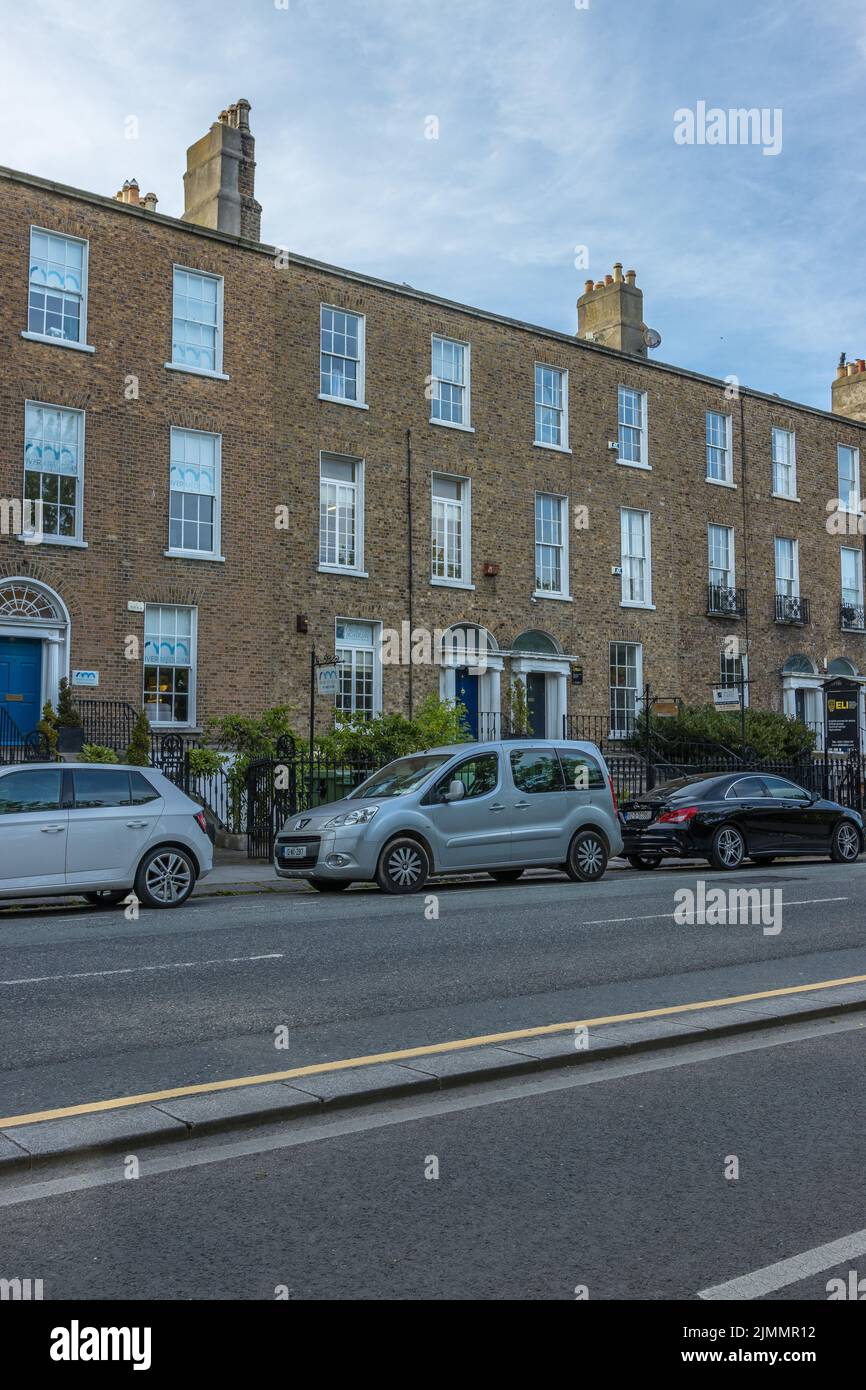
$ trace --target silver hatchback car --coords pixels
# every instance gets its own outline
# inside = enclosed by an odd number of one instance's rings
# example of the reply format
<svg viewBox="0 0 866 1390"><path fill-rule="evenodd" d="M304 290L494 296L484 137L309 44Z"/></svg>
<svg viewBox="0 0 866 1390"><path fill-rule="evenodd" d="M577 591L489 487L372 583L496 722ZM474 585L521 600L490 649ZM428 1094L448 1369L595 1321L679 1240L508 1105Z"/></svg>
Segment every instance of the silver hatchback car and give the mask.
<svg viewBox="0 0 866 1390"><path fill-rule="evenodd" d="M560 867L574 880L593 881L603 876L609 857L621 853L622 839L613 785L601 752L593 743L528 739L448 746L427 750L392 761L343 799L291 817L275 839L274 862L279 877L304 878L322 892L341 892L353 881L376 881L384 891L398 895L420 891L431 874L483 871L504 882L517 880L527 867Z"/></svg>
<svg viewBox="0 0 866 1390"><path fill-rule="evenodd" d="M134 891L142 905L152 908L175 908L187 900L197 880L207 875L212 867L212 847L203 810L161 773L151 768L75 763L33 763L0 767L0 899L79 894L96 906L112 906Z"/></svg>

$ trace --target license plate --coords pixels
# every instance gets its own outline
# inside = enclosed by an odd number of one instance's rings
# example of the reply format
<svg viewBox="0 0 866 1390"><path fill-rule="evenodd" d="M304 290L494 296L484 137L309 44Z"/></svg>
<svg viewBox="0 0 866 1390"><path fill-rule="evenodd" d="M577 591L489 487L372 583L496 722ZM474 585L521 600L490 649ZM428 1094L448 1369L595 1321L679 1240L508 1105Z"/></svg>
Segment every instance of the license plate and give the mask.
<svg viewBox="0 0 866 1390"><path fill-rule="evenodd" d="M283 857L286 859L301 859L306 857L307 847L303 845L291 845L283 848Z"/></svg>
<svg viewBox="0 0 866 1390"><path fill-rule="evenodd" d="M648 821L652 819L652 812L648 810L644 811L631 811L625 813L625 819L628 821Z"/></svg>

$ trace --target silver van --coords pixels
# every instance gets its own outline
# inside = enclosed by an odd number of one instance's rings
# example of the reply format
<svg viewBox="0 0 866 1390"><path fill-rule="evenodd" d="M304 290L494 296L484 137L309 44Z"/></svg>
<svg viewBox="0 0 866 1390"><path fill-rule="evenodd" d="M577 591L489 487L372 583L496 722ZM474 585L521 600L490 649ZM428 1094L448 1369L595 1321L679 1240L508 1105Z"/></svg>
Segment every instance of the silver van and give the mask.
<svg viewBox="0 0 866 1390"><path fill-rule="evenodd" d="M609 858L622 851L622 839L612 780L600 751L593 743L527 739L439 747L399 758L372 775L345 798L291 817L276 837L273 862L278 876L305 879L322 892L341 892L354 881L375 881L389 894L419 892L432 874L484 871L503 882L516 881L529 866L562 868L573 880L594 881L603 875Z"/></svg>

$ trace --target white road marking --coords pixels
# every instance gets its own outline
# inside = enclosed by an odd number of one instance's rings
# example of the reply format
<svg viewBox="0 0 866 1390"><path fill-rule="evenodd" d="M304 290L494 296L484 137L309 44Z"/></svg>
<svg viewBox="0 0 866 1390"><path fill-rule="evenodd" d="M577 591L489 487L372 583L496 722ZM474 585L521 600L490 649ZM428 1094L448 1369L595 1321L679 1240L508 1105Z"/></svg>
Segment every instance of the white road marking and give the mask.
<svg viewBox="0 0 866 1390"><path fill-rule="evenodd" d="M279 960L284 958L283 953L279 953L240 958L227 958L175 963L99 971L83 972L62 975L4 980L0 980L0 986L10 986L91 978L97 978L167 970L195 968L225 964Z"/></svg>
<svg viewBox="0 0 866 1390"><path fill-rule="evenodd" d="M673 919L676 913L661 913L642 916L637 916L594 920L581 923L579 925L591 925L614 924L638 921L666 919ZM832 897L807 900L782 900L782 908L803 905L810 905L834 902L849 901L848 896L842 897ZM715 912L723 913L728 910L724 907L714 908ZM745 891L749 891L747 885L737 885L738 889L745 887Z"/></svg>
<svg viewBox="0 0 866 1390"><path fill-rule="evenodd" d="M749 1300L771 1293L842 1263L866 1255L866 1229L849 1236L815 1248L727 1282L700 1291L698 1297L705 1300Z"/></svg>

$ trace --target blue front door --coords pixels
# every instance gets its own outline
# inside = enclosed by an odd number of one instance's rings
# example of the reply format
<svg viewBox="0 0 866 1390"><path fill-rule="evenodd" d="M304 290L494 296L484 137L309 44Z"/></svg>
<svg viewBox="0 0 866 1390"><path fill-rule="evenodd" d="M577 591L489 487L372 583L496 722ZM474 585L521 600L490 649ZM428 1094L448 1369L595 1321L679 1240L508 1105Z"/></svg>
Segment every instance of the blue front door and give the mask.
<svg viewBox="0 0 866 1390"><path fill-rule="evenodd" d="M41 661L42 643L38 640L20 638L0 637L0 708L4 709L22 734L33 731L40 717Z"/></svg>
<svg viewBox="0 0 866 1390"><path fill-rule="evenodd" d="M477 739L479 730L478 707L478 676L470 674L467 668L459 668L456 672L455 690L456 700L464 705L466 709L466 716L470 732L473 738Z"/></svg>

